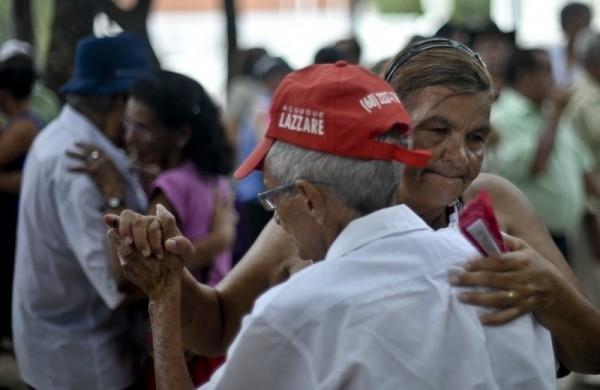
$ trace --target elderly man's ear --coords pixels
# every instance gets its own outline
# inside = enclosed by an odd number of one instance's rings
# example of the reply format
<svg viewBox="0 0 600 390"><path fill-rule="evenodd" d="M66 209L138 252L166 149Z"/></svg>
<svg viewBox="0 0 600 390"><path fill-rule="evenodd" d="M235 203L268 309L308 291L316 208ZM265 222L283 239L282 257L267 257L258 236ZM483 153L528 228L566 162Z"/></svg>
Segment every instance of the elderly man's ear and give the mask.
<svg viewBox="0 0 600 390"><path fill-rule="evenodd" d="M326 217L328 201L327 190L306 180L298 180L295 185L302 196L301 202L304 207L306 212L312 216L319 225L323 225Z"/></svg>

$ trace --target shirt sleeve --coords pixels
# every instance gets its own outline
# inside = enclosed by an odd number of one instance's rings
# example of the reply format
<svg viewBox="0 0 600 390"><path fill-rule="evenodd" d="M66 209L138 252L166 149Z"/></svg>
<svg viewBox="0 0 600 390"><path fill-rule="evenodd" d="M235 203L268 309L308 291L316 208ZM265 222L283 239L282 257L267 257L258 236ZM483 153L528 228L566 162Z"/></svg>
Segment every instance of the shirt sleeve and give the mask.
<svg viewBox="0 0 600 390"><path fill-rule="evenodd" d="M61 177L57 182L54 195L57 200L57 208L58 216L68 244L79 264L90 283L108 307L113 310L124 300L125 295L119 292L110 265L110 261L106 236L106 228L103 221L103 214L101 210L104 200L92 181L88 176L76 173L62 172Z"/></svg>
<svg viewBox="0 0 600 390"><path fill-rule="evenodd" d="M169 201L175 212L177 219L180 221L188 215L188 208L185 197L186 195L186 183L185 178L182 178L179 172L172 170L160 174L152 183L150 190L150 199L154 196L157 190L160 190Z"/></svg>
<svg viewBox="0 0 600 390"><path fill-rule="evenodd" d="M591 144L597 137L597 129L600 123L600 104L600 100L596 100L591 102L582 102L576 107L572 117L572 122L573 126L584 143Z"/></svg>
<svg viewBox="0 0 600 390"><path fill-rule="evenodd" d="M298 342L292 336L286 335L259 317L250 315L245 318L242 330L228 351L228 361L213 376L210 382L199 389L204 390L249 389L274 389L301 390L318 388L315 374L306 353Z"/></svg>
<svg viewBox="0 0 600 390"><path fill-rule="evenodd" d="M590 148L588 144L586 144L582 138L577 134L573 128L569 126L565 129L573 134L572 135L573 141L575 145L575 149L579 151L576 155L583 169L582 169L584 173L588 173L593 171L596 166L596 162L593 153Z"/></svg>

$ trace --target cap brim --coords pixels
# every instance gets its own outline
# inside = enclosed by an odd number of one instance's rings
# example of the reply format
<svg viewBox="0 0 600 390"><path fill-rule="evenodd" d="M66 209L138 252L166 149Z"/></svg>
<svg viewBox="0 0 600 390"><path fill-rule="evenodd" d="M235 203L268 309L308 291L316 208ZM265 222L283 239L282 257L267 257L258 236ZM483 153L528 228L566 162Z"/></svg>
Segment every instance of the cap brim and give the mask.
<svg viewBox="0 0 600 390"><path fill-rule="evenodd" d="M265 137L256 147L252 152L236 170L234 173L234 178L238 179L242 179L246 177L255 170L262 170L264 160L274 141L273 139Z"/></svg>
<svg viewBox="0 0 600 390"><path fill-rule="evenodd" d="M400 162L413 167L422 168L426 167L428 163L431 156L431 152L424 150L414 150L402 148L399 147L394 150L393 155L393 159L398 162Z"/></svg>

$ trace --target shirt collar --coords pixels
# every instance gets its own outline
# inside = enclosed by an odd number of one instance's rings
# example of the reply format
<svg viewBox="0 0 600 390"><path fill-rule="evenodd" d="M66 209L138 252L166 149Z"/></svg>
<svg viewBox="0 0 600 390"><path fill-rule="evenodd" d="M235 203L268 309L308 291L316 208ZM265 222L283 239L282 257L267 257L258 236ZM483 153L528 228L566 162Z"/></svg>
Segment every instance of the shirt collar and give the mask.
<svg viewBox="0 0 600 390"><path fill-rule="evenodd" d="M382 209L352 221L346 227L338 236L328 250L325 260L329 260L341 257L350 252L380 238L394 234L400 234L418 230L433 230L405 204Z"/></svg>

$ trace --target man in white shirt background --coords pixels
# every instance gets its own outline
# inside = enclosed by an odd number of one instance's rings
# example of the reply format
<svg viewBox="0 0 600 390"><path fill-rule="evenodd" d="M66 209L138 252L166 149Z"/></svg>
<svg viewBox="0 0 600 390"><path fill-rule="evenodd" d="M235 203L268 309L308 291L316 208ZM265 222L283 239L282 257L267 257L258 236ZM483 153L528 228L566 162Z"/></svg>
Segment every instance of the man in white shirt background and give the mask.
<svg viewBox="0 0 600 390"><path fill-rule="evenodd" d="M267 190L258 197L267 209L275 210L275 218L290 235L303 259L324 259L292 276L288 281L268 291L257 302L228 352L228 361L202 389L447 389L554 389L556 385L550 334L528 314L505 326L484 328L478 319L482 309L463 305L456 298L457 290L448 284L448 274L478 254L455 229L432 230L405 205L390 207L403 170L396 162L423 167L428 154L403 147L403 135L411 126L407 115L391 87L364 69L343 63L308 67L286 77L273 98L271 122L264 140L235 173L242 178L253 170L263 168ZM135 268L160 265L162 270L156 283L140 285L149 294L158 388L192 389L182 352L180 306L182 269L179 260L167 254L162 260L142 258L114 228L108 233L117 247L127 275L137 282ZM167 237L175 230L173 217L161 210L158 217ZM120 219L119 233L126 236L128 220ZM186 244L182 239L166 241L167 248Z"/></svg>

